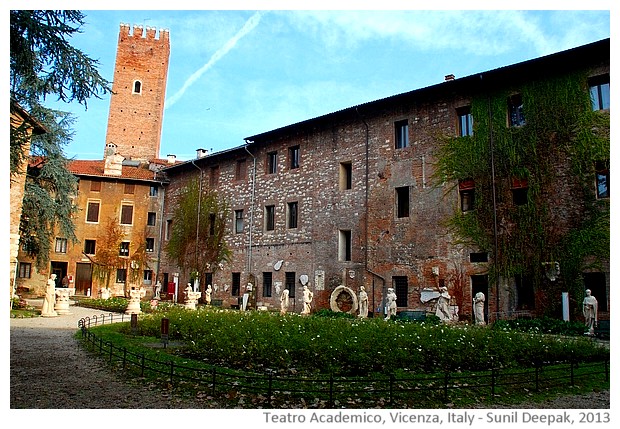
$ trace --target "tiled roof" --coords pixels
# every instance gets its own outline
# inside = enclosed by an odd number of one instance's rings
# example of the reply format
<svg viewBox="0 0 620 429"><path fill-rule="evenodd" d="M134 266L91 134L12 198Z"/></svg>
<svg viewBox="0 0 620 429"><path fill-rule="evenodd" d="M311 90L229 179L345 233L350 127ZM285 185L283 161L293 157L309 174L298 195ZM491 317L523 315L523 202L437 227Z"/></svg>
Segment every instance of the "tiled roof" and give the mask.
<svg viewBox="0 0 620 429"><path fill-rule="evenodd" d="M155 173L147 168L149 166L132 166L122 165L122 175L118 176L104 174L104 160L71 160L68 165L68 170L72 173L78 176L95 176L126 179L147 180L155 180Z"/></svg>

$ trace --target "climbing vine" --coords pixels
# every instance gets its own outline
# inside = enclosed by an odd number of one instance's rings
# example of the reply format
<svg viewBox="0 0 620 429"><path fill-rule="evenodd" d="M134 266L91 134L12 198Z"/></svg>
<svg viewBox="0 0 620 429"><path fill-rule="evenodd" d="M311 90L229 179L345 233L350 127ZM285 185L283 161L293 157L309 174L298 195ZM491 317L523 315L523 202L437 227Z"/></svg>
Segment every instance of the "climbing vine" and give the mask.
<svg viewBox="0 0 620 429"><path fill-rule="evenodd" d="M568 290L572 297L579 298L583 296L582 271L609 259L609 201L595 198L595 163L609 159L609 113L605 111L592 111L586 76L582 74L568 74L554 79L536 80L513 90L498 91L472 99L471 105L474 127L473 135L462 137L444 137L436 152L436 167L434 179L436 184L451 183L457 186L459 182L469 180L475 184L475 209L467 212L456 210L446 223L457 242L486 250L494 257L488 273L493 281L501 277L526 276L532 280L537 300L546 300L547 306L535 306L553 312L558 310L548 304L556 301L561 291ZM515 127L507 126L507 102L515 92L521 95L525 124ZM546 281L544 262L560 262L562 276L555 282ZM513 193L519 187L526 197L517 204L513 200Z"/></svg>

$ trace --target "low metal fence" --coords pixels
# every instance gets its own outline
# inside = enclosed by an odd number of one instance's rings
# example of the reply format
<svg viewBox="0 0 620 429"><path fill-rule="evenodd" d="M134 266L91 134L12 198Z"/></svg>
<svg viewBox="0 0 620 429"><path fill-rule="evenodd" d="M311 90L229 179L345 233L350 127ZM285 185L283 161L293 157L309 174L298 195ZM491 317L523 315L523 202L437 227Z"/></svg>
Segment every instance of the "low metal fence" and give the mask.
<svg viewBox="0 0 620 429"><path fill-rule="evenodd" d="M398 377L394 375L359 377L329 375L312 377L284 375L273 372L253 373L214 366L208 367L176 363L172 360L155 359L142 353L136 353L105 340L88 329L92 326L131 320L128 315L110 314L81 319L78 324L83 338L92 350L112 363L137 376L152 377L166 382L170 388L180 387L208 393L212 396L238 394L255 395L255 401L261 401L263 406L275 408L285 404L289 407L292 401L297 401L309 408L332 408L342 406L349 408L395 407L400 408L433 408L450 401L452 396L473 395L488 402L500 399L505 394L563 387L574 386L582 379L595 377L609 383L610 372L609 361L597 362L583 362L571 361L540 364L524 369L496 368L478 372L445 371L439 375L419 373Z"/></svg>

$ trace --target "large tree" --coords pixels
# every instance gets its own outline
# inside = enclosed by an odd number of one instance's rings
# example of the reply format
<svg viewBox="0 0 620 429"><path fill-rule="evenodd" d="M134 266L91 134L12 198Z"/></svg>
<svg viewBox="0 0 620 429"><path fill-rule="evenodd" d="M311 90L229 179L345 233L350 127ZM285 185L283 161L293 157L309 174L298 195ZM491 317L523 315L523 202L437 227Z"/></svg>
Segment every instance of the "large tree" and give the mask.
<svg viewBox="0 0 620 429"><path fill-rule="evenodd" d="M165 249L169 258L175 261L181 269L189 273L192 279L199 278L204 273L218 271L221 263L230 262L231 252L224 239L229 211L227 203L213 190L201 187L198 180L193 180L183 190L174 211L171 237Z"/></svg>
<svg viewBox="0 0 620 429"><path fill-rule="evenodd" d="M75 194L77 181L67 169L67 161L62 148L71 141L73 118L69 113L51 109L44 106L45 100L52 96L63 102L77 102L87 108L87 99L93 96L98 98L110 91L110 83L97 72L98 62L70 44L68 38L81 31L85 16L79 11L11 10L10 15L10 98L25 109L49 132L31 139L30 154L26 150L29 137L22 128L11 124L10 143L10 162L11 176L16 173L24 158L31 157L34 161L28 171L20 229L20 241L24 249L36 259L39 268L44 268L49 260L50 243L57 228L68 239L75 240L74 227L71 217L76 209L70 197Z"/></svg>

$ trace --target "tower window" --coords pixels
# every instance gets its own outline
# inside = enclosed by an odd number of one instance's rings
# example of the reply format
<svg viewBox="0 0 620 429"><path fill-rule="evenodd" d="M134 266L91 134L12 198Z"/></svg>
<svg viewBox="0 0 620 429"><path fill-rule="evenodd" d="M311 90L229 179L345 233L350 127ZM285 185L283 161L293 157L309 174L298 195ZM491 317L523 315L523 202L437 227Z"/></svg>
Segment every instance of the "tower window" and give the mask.
<svg viewBox="0 0 620 429"><path fill-rule="evenodd" d="M134 81L133 89L133 93L136 94L141 94L141 87L142 85L140 81L139 80L135 80L137 81Z"/></svg>

